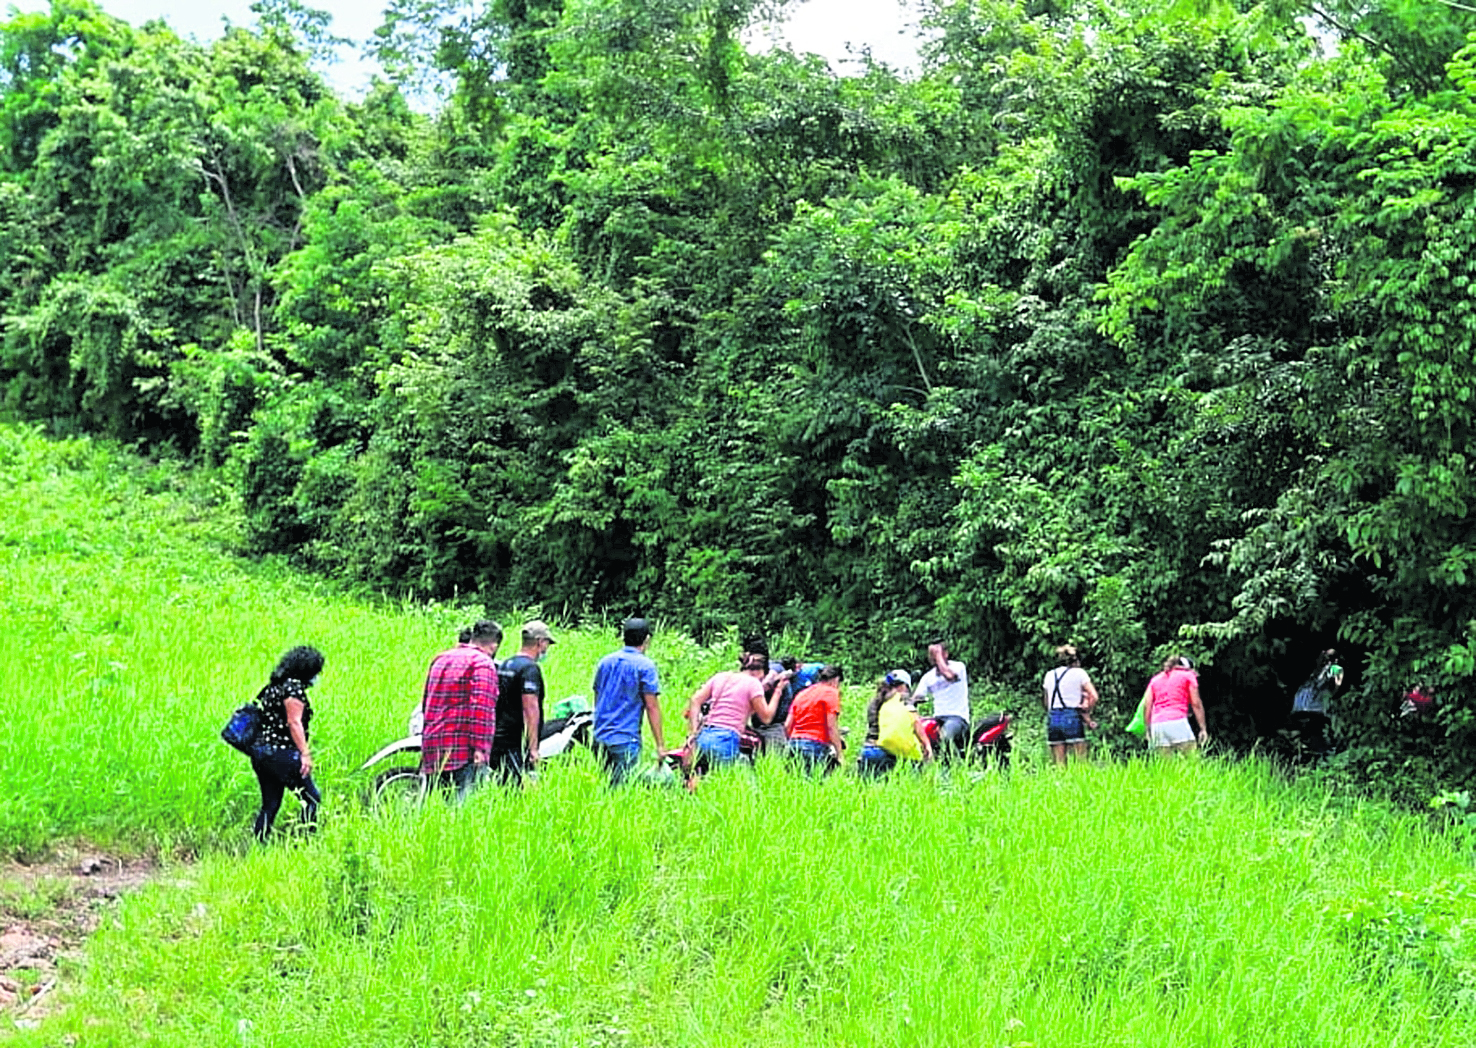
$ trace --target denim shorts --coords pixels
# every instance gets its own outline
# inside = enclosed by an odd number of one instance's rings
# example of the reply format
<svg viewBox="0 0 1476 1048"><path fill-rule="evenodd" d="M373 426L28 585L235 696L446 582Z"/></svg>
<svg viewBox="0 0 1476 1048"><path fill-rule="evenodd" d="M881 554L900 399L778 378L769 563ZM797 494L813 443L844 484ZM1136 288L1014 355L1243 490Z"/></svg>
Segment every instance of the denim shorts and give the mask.
<svg viewBox="0 0 1476 1048"><path fill-rule="evenodd" d="M731 729L713 726L703 726L696 739L696 751L699 758L704 759L711 765L730 763L738 758L740 751L740 738L738 733Z"/></svg>
<svg viewBox="0 0 1476 1048"><path fill-rule="evenodd" d="M1085 733L1081 710L1077 708L1057 708L1049 710L1048 731L1048 742L1053 745L1072 744L1086 742Z"/></svg>

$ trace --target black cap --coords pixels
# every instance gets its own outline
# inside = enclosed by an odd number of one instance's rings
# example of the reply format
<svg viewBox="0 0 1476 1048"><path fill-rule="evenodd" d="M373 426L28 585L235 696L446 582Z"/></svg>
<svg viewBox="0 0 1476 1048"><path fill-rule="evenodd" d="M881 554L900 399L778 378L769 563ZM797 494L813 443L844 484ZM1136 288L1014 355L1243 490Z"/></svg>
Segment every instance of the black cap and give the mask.
<svg viewBox="0 0 1476 1048"><path fill-rule="evenodd" d="M645 642L652 632L647 619L637 617L626 619L622 624L623 644L632 647L638 647Z"/></svg>

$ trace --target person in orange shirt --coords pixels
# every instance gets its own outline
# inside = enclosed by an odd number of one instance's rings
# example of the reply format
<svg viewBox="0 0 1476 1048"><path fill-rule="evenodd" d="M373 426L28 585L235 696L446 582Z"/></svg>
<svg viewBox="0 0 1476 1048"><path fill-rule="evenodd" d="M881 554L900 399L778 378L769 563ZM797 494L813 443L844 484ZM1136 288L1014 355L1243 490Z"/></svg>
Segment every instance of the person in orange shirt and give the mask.
<svg viewBox="0 0 1476 1048"><path fill-rule="evenodd" d="M789 755L797 760L808 774L827 771L839 761L844 745L838 724L840 705L839 688L844 675L840 666L828 664L820 670L816 683L800 692L795 698L785 722Z"/></svg>

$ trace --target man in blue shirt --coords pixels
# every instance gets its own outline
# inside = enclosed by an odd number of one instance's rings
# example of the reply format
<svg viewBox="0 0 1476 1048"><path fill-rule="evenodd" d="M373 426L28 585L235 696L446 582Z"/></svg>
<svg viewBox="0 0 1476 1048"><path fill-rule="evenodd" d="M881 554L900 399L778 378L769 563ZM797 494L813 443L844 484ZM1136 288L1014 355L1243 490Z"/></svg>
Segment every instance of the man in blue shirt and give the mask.
<svg viewBox="0 0 1476 1048"><path fill-rule="evenodd" d="M639 761L641 749L641 716L644 709L658 754L664 751L657 667L645 654L652 633L646 619L632 618L622 624L624 648L601 659L597 667L592 688L595 694L594 721L594 749L610 776L612 785L619 785Z"/></svg>

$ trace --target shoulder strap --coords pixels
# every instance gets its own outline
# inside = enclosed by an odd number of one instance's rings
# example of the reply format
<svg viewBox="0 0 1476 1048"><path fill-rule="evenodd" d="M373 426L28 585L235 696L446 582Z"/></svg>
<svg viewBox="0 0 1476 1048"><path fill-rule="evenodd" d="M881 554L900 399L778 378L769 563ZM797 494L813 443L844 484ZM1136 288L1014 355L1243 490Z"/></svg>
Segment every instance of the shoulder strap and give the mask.
<svg viewBox="0 0 1476 1048"><path fill-rule="evenodd" d="M1060 690L1061 683L1065 676L1070 670L1070 666L1057 671L1054 678L1051 709L1065 709L1066 705Z"/></svg>

